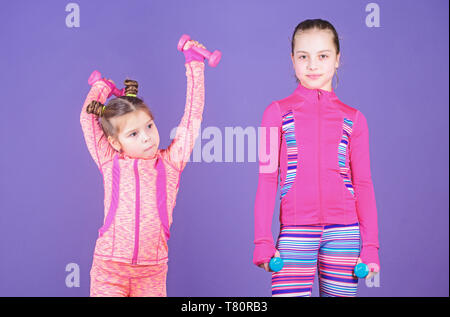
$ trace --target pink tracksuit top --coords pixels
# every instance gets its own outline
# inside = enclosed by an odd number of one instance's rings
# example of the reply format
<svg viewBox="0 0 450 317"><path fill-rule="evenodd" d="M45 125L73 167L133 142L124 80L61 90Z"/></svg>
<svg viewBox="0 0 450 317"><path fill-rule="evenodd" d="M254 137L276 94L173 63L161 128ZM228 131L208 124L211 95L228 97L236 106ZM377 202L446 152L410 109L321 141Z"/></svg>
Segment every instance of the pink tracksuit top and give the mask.
<svg viewBox="0 0 450 317"><path fill-rule="evenodd" d="M320 89L309 89L299 84L295 91L287 98L271 103L264 112L261 126L263 130L259 148L267 154L271 146L276 149L275 162L260 159L259 165L260 169L255 204L255 247L253 261L256 265L268 262L276 251L271 230L272 221L279 176L280 178L280 222L285 225L330 224L349 224L359 222L362 244L360 257L363 263L376 263L379 267L378 250L379 246L376 203L371 175L369 153L369 133L366 119L360 111L341 102L334 93ZM269 141L272 130L272 142ZM271 164L276 168L267 168Z"/></svg>
<svg viewBox="0 0 450 317"><path fill-rule="evenodd" d="M158 149L157 153L154 158L148 159L132 158L124 154L120 154L112 148L104 135L96 116L86 113L86 106L93 100L97 100L104 104L111 89L102 81L96 82L92 87L84 103L80 117L80 121L88 149L103 176L104 186L104 225L99 231L99 236L96 242L94 256L104 259L140 265L151 265L167 263L168 259L168 248L167 241L178 190L180 174L184 168L192 150L199 131L204 105L204 62L193 61L186 64L187 88L186 104L184 114L177 129L175 137L167 149Z"/></svg>

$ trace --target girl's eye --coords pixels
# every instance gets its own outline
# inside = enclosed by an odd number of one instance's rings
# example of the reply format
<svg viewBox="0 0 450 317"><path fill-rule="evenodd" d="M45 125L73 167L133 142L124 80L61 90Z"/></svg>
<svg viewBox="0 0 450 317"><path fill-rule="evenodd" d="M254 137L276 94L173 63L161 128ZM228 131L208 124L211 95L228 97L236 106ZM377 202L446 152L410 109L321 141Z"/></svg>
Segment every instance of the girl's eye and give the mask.
<svg viewBox="0 0 450 317"><path fill-rule="evenodd" d="M301 55L300 54L299 59L305 59L306 57L306 55Z"/></svg>
<svg viewBox="0 0 450 317"><path fill-rule="evenodd" d="M134 132L129 135L132 137L133 137L137 135L137 132Z"/></svg>
<svg viewBox="0 0 450 317"><path fill-rule="evenodd" d="M152 124L150 124L149 123L148 128L152 128Z"/></svg>
<svg viewBox="0 0 450 317"><path fill-rule="evenodd" d="M323 54L319 56L323 59L324 59L328 57L327 55Z"/></svg>

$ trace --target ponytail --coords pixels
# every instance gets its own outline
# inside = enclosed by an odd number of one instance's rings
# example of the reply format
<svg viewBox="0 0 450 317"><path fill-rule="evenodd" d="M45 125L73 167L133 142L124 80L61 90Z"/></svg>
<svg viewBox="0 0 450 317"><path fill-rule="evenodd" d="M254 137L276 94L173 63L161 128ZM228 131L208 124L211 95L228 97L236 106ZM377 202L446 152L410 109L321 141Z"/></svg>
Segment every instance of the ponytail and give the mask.
<svg viewBox="0 0 450 317"><path fill-rule="evenodd" d="M104 108L105 106L101 103L98 101L93 100L88 106L87 105L86 112L89 114L93 114L99 117L102 117Z"/></svg>

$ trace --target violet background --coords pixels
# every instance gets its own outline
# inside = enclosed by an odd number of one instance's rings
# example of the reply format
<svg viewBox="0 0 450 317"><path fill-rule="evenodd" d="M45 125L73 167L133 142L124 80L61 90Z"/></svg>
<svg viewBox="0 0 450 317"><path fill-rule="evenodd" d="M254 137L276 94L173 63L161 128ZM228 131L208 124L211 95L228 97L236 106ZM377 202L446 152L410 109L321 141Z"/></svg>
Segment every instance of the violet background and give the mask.
<svg viewBox="0 0 450 317"><path fill-rule="evenodd" d="M98 229L103 221L103 186L101 177L86 148L79 122L81 106L89 89L87 78L95 68L119 84L127 76L139 81L141 95L155 114L161 138L161 147L168 147L170 130L178 124L184 109L186 84L183 55L175 49L179 38L185 32L211 50L220 49L224 57L217 68L206 67L206 103L202 128L213 126L220 128L223 136L225 127L257 127L267 104L290 95L296 86L289 56L292 31L298 23L307 18L321 18L331 21L340 35L342 56L337 94L343 102L362 111L369 123L372 173L378 210L381 266L380 287L368 288L363 281L359 285L358 296L449 296L449 139L449 75L449 4L447 0L376 1L380 8L381 28L370 28L365 25L365 6L371 1L258 1L254 0L126 1L75 1L80 7L81 27L67 28L65 7L70 1L19 1L4 2L0 11L0 61L2 94L0 131L2 152L0 156L0 296L89 296L89 272ZM168 296L270 296L270 275L252 264L253 242L253 208L258 176L257 163L190 162L182 176L169 245ZM80 287L67 288L65 266L72 261L80 266ZM278 204L273 225L274 238L278 232ZM319 295L316 276L313 296Z"/></svg>

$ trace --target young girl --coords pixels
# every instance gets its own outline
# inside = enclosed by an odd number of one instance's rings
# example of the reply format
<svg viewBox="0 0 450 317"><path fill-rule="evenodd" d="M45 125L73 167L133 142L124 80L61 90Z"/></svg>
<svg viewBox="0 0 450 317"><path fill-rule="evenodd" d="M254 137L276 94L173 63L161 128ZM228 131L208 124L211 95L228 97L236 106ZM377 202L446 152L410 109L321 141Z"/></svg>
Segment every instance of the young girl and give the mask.
<svg viewBox="0 0 450 317"><path fill-rule="evenodd" d="M299 85L291 96L268 105L263 115L262 126L266 137L261 139L261 149L276 148L279 154L275 165L278 169L266 169L272 162L265 163L260 160L260 171L255 206L255 246L253 262L270 272L268 263L273 256L280 256L285 262L281 271L272 273L272 296L310 296L316 268L318 268L320 296L356 296L358 278L352 273L357 263L362 262L368 264L370 271L368 278L379 272L377 211L370 169L369 152L369 134L366 119L362 113L340 101L332 88L332 80L339 66L340 50L338 36L334 27L327 21L317 19L303 21L295 28L291 45L291 58ZM281 226L276 248L272 239L271 226L278 180L280 174L281 197L280 216ZM272 130L276 135L276 144L270 143Z"/></svg>
<svg viewBox="0 0 450 317"><path fill-rule="evenodd" d="M166 296L166 276L167 272L169 228L172 222L172 212L175 205L181 172L186 164L198 135L204 106L204 58L193 50L192 46L205 47L195 41L188 41L183 48L186 60L187 93L185 110L174 139L168 148L163 150L158 148L160 140L157 127L152 113L143 100L137 97L138 82L125 80L125 95L111 100L104 106L105 101L112 94L113 82L102 79L94 83L84 103L80 117L80 121L88 149L103 176L104 186L104 225L100 229L95 248L92 267L90 273L91 279L90 296Z"/></svg>

